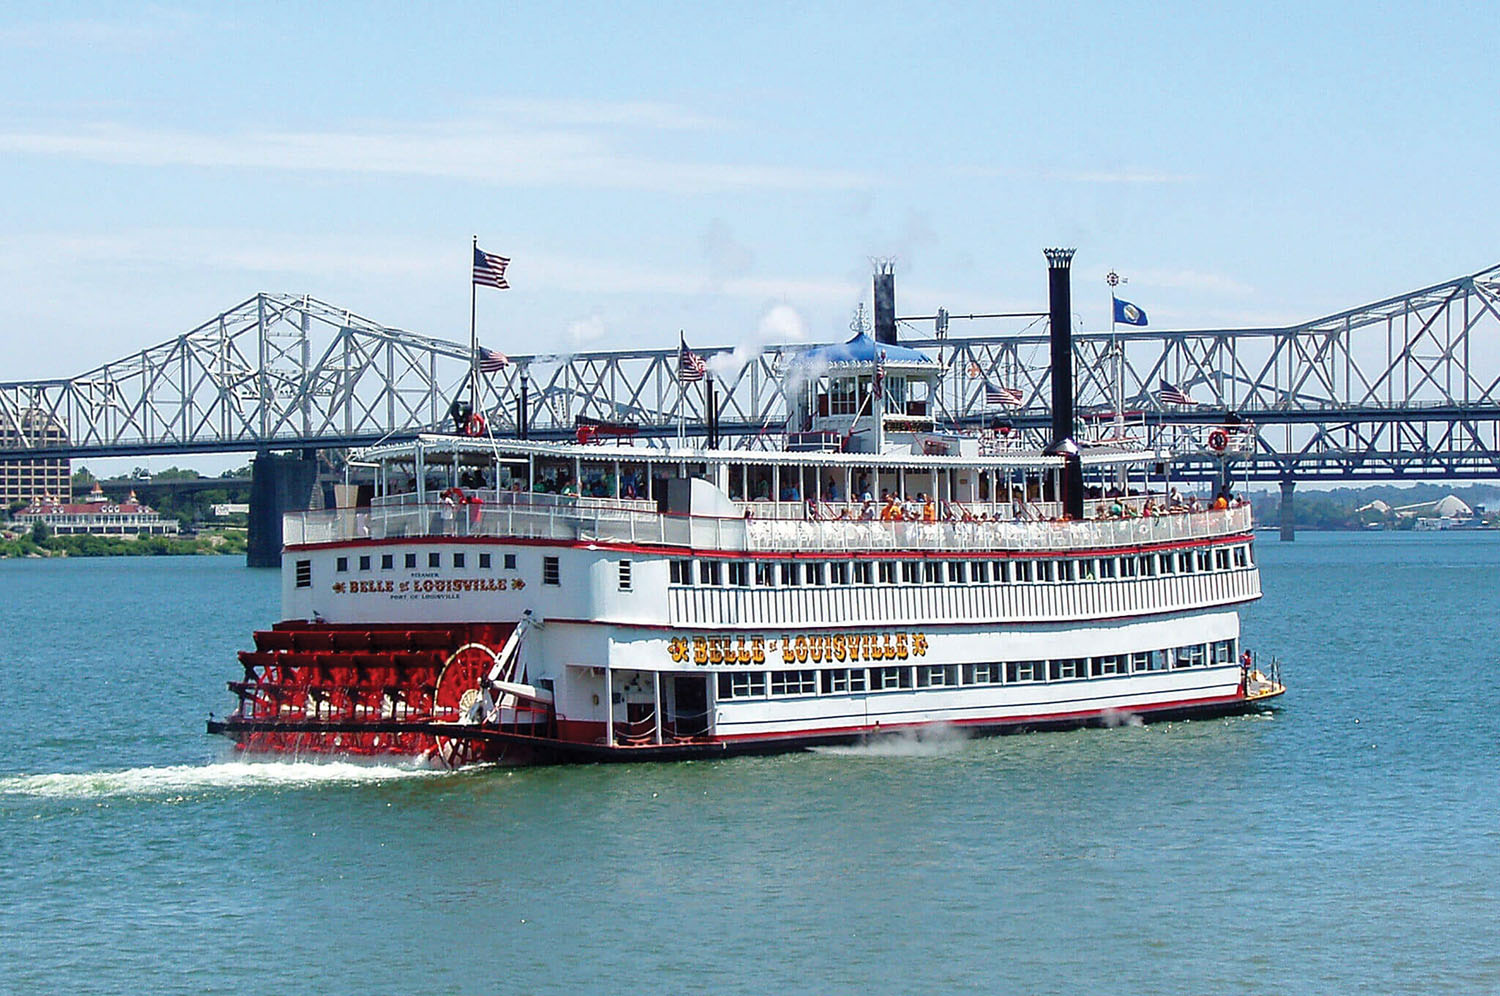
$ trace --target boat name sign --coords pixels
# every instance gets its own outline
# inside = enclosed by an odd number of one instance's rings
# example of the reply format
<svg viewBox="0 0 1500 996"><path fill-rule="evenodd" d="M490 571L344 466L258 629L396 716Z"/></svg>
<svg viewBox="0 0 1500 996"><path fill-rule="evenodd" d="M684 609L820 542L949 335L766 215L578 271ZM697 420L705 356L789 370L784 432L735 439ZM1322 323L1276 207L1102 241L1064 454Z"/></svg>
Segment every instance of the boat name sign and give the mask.
<svg viewBox="0 0 1500 996"><path fill-rule="evenodd" d="M667 650L675 664L689 662L698 665L743 664L763 664L768 653L780 652L784 664L902 660L926 655L929 643L924 632L870 632L799 635L783 634L779 637L711 635L675 636L668 641Z"/></svg>

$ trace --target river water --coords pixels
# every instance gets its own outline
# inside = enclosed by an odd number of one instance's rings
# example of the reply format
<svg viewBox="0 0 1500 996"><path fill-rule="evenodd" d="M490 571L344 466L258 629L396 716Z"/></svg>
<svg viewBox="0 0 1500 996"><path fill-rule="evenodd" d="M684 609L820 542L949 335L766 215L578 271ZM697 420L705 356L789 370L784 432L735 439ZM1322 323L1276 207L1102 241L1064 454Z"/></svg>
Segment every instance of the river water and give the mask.
<svg viewBox="0 0 1500 996"><path fill-rule="evenodd" d="M1500 667L1496 647L1500 534L1302 534L1294 544L1258 543L1266 598L1245 613L1246 644L1283 658L1290 691L1272 716L981 739L941 739L726 762L434 773L394 765L240 763L202 729L208 710L227 711L235 650L277 615L277 577L227 558L0 561L0 992L178 992L831 993L1281 993L1500 992Z"/></svg>

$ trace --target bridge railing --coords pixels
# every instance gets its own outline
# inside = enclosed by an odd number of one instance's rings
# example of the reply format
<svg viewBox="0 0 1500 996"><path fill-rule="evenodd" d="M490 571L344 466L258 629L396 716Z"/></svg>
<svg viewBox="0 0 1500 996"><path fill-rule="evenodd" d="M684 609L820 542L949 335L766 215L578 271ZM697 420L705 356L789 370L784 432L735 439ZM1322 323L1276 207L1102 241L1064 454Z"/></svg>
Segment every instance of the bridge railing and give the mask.
<svg viewBox="0 0 1500 996"><path fill-rule="evenodd" d="M367 540L439 537L485 537L543 539L570 542L634 544L726 551L1077 551L1210 538L1245 533L1253 527L1249 507L1116 520L1054 521L898 522L761 520L660 514L629 509L519 503L511 506L413 505L289 513L284 520L284 541L288 547Z"/></svg>

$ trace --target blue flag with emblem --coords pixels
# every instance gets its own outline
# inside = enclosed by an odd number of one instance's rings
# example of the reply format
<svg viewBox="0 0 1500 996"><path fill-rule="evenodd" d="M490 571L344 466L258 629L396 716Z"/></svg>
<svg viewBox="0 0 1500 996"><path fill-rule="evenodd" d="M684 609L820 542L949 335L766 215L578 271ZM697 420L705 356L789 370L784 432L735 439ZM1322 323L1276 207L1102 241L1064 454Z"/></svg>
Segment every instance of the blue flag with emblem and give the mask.
<svg viewBox="0 0 1500 996"><path fill-rule="evenodd" d="M1118 298L1113 298L1114 320L1117 323L1135 326L1146 326L1148 322L1146 312L1134 304Z"/></svg>

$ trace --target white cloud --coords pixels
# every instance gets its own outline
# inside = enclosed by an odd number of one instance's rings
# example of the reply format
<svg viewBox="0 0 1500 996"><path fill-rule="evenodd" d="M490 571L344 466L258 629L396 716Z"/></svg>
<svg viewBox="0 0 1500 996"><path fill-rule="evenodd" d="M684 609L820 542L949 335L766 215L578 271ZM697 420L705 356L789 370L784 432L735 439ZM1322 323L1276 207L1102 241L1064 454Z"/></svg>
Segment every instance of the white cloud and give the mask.
<svg viewBox="0 0 1500 996"><path fill-rule="evenodd" d="M743 163L674 161L620 151L602 135L547 126L498 125L488 120L469 119L428 124L406 123L375 124L359 129L312 131L253 131L217 133L105 124L58 130L0 130L0 151L132 166L252 169L425 176L475 181L502 187L567 187L645 190L687 194L752 189L783 190L849 190L871 185L871 177L854 171Z"/></svg>
<svg viewBox="0 0 1500 996"><path fill-rule="evenodd" d="M70 18L16 24L0 28L0 47L39 49L58 48L106 49L137 52L156 47L183 37L198 20L197 16L188 12L152 6L136 11L130 19Z"/></svg>

